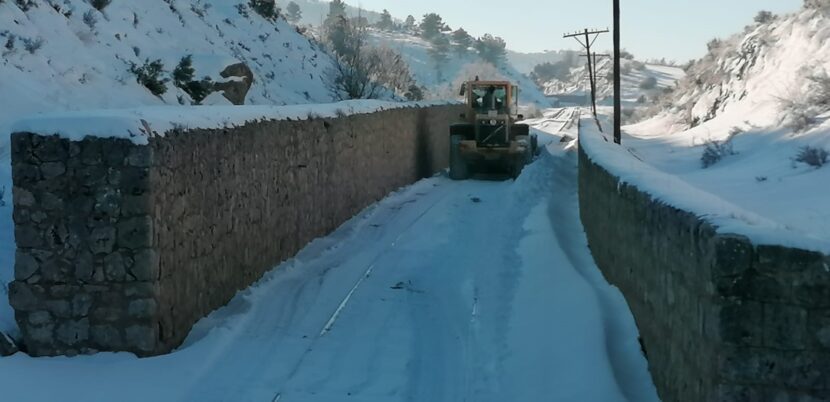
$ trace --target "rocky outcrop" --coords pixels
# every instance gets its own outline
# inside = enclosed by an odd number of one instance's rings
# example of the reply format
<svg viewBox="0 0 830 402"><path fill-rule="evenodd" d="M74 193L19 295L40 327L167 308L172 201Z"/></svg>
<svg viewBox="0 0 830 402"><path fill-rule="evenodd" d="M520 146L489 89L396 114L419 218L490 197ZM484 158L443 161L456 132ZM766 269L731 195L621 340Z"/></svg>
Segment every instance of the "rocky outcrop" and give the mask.
<svg viewBox="0 0 830 402"><path fill-rule="evenodd" d="M220 74L226 81L216 81L214 84L214 91L221 92L226 99L235 105L241 105L245 104L245 100L248 92L253 84L254 77L253 73L247 65L240 62L226 67Z"/></svg>

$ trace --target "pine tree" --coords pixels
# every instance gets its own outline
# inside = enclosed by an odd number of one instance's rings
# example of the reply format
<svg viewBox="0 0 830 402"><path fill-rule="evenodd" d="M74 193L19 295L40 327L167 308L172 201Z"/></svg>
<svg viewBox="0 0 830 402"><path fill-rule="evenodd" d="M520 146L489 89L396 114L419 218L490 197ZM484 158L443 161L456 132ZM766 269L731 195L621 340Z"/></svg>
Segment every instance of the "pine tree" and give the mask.
<svg viewBox="0 0 830 402"><path fill-rule="evenodd" d="M386 31L390 30L394 27L394 23L391 15L388 10L384 9L381 15L380 20L376 23L376 27L381 30Z"/></svg>
<svg viewBox="0 0 830 402"><path fill-rule="evenodd" d="M412 32L415 30L416 26L416 22L415 18L411 15L408 15L404 23L404 30L408 32Z"/></svg>
<svg viewBox="0 0 830 402"><path fill-rule="evenodd" d="M439 34L432 40L432 46L428 52L435 65L438 80L443 81L443 70L448 60L448 56L451 49L451 45L447 35Z"/></svg>
<svg viewBox="0 0 830 402"><path fill-rule="evenodd" d="M462 55L467 53L468 49L473 45L473 38L463 28L459 28L459 29L453 32L452 37L454 48L457 53Z"/></svg>
<svg viewBox="0 0 830 402"><path fill-rule="evenodd" d="M486 34L477 40L475 46L479 54L482 59L495 65L499 65L503 63L506 57L506 43L501 37L495 37L490 34Z"/></svg>
<svg viewBox="0 0 830 402"><path fill-rule="evenodd" d="M445 27L445 25L442 19L439 14L433 13L425 14L421 23L420 22L421 36L424 38L429 40L439 35Z"/></svg>
<svg viewBox="0 0 830 402"><path fill-rule="evenodd" d="M296 24L301 20L302 16L302 11L299 5L295 2L291 0L286 7L286 18L288 21Z"/></svg>
<svg viewBox="0 0 830 402"><path fill-rule="evenodd" d="M342 17L346 17L346 7L345 3L341 0L334 0L329 3L329 12L326 18L325 25L328 26L335 23Z"/></svg>

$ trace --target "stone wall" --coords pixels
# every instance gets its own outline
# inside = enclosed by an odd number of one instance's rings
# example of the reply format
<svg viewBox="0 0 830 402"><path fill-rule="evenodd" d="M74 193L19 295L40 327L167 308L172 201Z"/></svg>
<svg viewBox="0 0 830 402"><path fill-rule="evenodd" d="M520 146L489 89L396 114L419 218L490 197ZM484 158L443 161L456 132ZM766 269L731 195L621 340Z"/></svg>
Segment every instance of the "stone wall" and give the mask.
<svg viewBox="0 0 830 402"><path fill-rule="evenodd" d="M151 138L148 145L136 145L125 139L88 138L78 141L20 132L13 135L14 222L17 245L15 280L10 286L10 299L28 351L33 355L69 355L99 351L128 351L143 356L166 353L181 344L195 322L217 308L315 238L324 235L391 191L445 168L448 160L448 127L463 110L459 105L386 110L378 113L299 121L263 121L229 129L177 131Z"/></svg>
<svg viewBox="0 0 830 402"><path fill-rule="evenodd" d="M579 146L579 188L580 214L594 258L609 281L621 289L637 321L654 382L663 401L830 401L830 258L819 253L768 245L756 245L743 236L718 233L714 227L694 214L665 205L634 186L624 183L596 162Z"/></svg>

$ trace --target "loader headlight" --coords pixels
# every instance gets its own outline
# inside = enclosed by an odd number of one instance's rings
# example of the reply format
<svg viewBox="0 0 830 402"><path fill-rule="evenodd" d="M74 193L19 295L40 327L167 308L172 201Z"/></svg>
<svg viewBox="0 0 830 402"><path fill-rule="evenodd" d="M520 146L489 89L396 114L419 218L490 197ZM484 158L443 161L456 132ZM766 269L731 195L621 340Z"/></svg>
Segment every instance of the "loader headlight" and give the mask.
<svg viewBox="0 0 830 402"><path fill-rule="evenodd" d="M490 126L491 125L495 126L497 123L497 121L495 120L490 120L489 124L490 122Z"/></svg>

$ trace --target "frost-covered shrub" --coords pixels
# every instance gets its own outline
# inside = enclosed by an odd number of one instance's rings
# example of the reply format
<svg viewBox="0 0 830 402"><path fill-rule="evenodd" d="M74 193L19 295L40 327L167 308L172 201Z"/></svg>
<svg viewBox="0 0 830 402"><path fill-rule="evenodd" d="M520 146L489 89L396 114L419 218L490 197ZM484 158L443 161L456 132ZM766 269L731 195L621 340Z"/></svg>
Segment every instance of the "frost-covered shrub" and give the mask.
<svg viewBox="0 0 830 402"><path fill-rule="evenodd" d="M105 8L110 4L112 0L90 0L90 5L96 9L100 11L101 11Z"/></svg>
<svg viewBox="0 0 830 402"><path fill-rule="evenodd" d="M276 5L275 0L250 0L248 4L249 8L253 10L261 16L266 19L271 21L276 20L279 16L280 9Z"/></svg>
<svg viewBox="0 0 830 402"><path fill-rule="evenodd" d="M159 96L167 92L167 88L166 84L170 79L160 77L164 71L163 63L159 60L151 61L148 58L143 65L139 66L133 63L129 70L136 76L136 82L150 90L154 95Z"/></svg>
<svg viewBox="0 0 830 402"><path fill-rule="evenodd" d="M816 168L821 168L830 161L830 152L822 148L818 148L804 145L794 159L797 162L803 163Z"/></svg>
<svg viewBox="0 0 830 402"><path fill-rule="evenodd" d="M653 89L657 87L658 82L656 78L652 76L650 76L646 78L639 84L639 88L645 90L649 90Z"/></svg>
<svg viewBox="0 0 830 402"><path fill-rule="evenodd" d="M17 5L21 10L25 12L28 11L32 8L36 8L37 7L37 3L33 0L16 0Z"/></svg>
<svg viewBox="0 0 830 402"><path fill-rule="evenodd" d="M717 163L725 157L736 154L733 147L732 140L737 133L729 135L731 136L724 141L708 140L704 143L704 151L701 157L702 168L707 168L712 166Z"/></svg>
<svg viewBox="0 0 830 402"><path fill-rule="evenodd" d="M830 0L804 0L804 7L808 9L826 9L830 8Z"/></svg>
<svg viewBox="0 0 830 402"><path fill-rule="evenodd" d="M97 13L93 10L91 9L89 10L83 14L83 18L82 19L85 25L87 25L90 29L94 29L98 21L96 14Z"/></svg>
<svg viewBox="0 0 830 402"><path fill-rule="evenodd" d="M414 83L409 86L407 90L404 94L405 98L410 101L419 101L424 99L424 92L423 88Z"/></svg>
<svg viewBox="0 0 830 402"><path fill-rule="evenodd" d="M792 96L788 99L784 99L780 100L783 121L786 126L797 132L803 131L815 124L819 115L830 110L830 76L825 69L817 73L810 74L806 69L801 72L806 75L808 84L804 93Z"/></svg>
<svg viewBox="0 0 830 402"><path fill-rule="evenodd" d="M201 80L194 80L195 69L192 66L192 56L189 55L182 58L177 66L172 73L174 85L180 88L191 97L195 104L200 104L209 95L213 92L214 85L210 77L205 77Z"/></svg>
<svg viewBox="0 0 830 402"><path fill-rule="evenodd" d="M23 45L25 50L31 54L33 54L43 46L44 40L41 38L34 38L36 39L28 38L22 38Z"/></svg>
<svg viewBox="0 0 830 402"><path fill-rule="evenodd" d="M754 19L755 22L759 24L765 24L771 21L775 18L774 14L769 11L763 10L758 13Z"/></svg>

